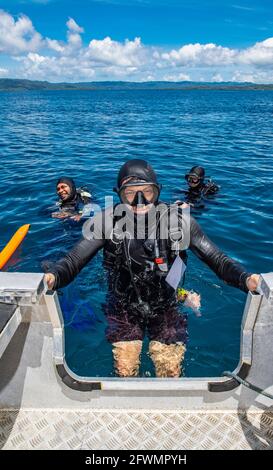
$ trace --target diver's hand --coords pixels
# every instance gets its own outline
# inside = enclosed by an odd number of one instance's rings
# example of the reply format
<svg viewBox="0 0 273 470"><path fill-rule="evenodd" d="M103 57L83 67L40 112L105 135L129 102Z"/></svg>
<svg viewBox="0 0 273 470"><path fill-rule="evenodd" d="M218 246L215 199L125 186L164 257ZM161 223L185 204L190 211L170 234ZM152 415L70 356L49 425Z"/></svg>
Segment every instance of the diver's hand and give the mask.
<svg viewBox="0 0 273 470"><path fill-rule="evenodd" d="M66 212L55 212L51 214L52 219L53 218L62 219L70 217L70 214Z"/></svg>
<svg viewBox="0 0 273 470"><path fill-rule="evenodd" d="M184 305L194 310L199 310L201 306L201 298L200 294L197 293L192 291L189 291L185 300Z"/></svg>
<svg viewBox="0 0 273 470"><path fill-rule="evenodd" d="M54 274L50 273L46 273L44 278L47 284L49 290L52 290L55 283L55 281L56 279Z"/></svg>
<svg viewBox="0 0 273 470"><path fill-rule="evenodd" d="M175 201L175 204L179 205L180 208L185 209L191 206L189 204L184 202L180 200L176 200L178 201Z"/></svg>
<svg viewBox="0 0 273 470"><path fill-rule="evenodd" d="M246 285L249 291L256 291L257 289L260 277L260 275L258 274L252 274L252 275L248 277L246 281Z"/></svg>
<svg viewBox="0 0 273 470"><path fill-rule="evenodd" d="M75 221L78 222L81 220L81 216L82 215L78 214L76 215L75 215L71 217L70 218Z"/></svg>

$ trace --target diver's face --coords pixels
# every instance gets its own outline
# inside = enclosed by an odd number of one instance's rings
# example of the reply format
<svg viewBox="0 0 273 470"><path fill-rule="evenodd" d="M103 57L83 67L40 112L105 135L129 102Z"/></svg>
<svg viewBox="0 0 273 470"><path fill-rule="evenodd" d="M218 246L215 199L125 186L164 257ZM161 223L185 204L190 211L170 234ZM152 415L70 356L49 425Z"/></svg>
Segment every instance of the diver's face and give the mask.
<svg viewBox="0 0 273 470"><path fill-rule="evenodd" d="M59 183L57 186L57 193L60 198L64 201L69 198L71 194L71 190L70 186L64 183Z"/></svg>
<svg viewBox="0 0 273 470"><path fill-rule="evenodd" d="M143 204L140 204L131 206L133 212L139 214L144 214L148 212L153 204L153 202L155 195L155 189L153 185L144 185L140 186L136 185L137 186L131 186L127 187L124 189L124 193L129 205L133 203L134 200L137 193L138 192L142 192L144 197L148 203L147 205Z"/></svg>
<svg viewBox="0 0 273 470"><path fill-rule="evenodd" d="M189 176L188 179L188 183L189 187L194 188L198 186L200 182L200 178L192 176Z"/></svg>

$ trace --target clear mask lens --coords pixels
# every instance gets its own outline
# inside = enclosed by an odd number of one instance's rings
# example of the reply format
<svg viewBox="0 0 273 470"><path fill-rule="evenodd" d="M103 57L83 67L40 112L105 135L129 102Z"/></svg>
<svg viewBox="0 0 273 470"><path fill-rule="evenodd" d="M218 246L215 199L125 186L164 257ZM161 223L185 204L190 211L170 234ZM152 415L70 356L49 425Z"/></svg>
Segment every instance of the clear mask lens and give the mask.
<svg viewBox="0 0 273 470"><path fill-rule="evenodd" d="M143 205L154 204L157 200L159 196L159 191L156 185L150 185L143 189L140 189L136 187L125 186L119 191L119 195L121 200L124 204L128 204L134 206L139 205Z"/></svg>

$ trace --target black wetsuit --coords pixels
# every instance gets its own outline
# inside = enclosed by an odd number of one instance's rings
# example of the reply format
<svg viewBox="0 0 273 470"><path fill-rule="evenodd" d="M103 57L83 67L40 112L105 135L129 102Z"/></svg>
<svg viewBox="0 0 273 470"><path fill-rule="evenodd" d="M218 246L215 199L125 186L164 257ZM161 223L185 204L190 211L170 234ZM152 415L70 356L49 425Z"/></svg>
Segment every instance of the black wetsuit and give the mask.
<svg viewBox="0 0 273 470"><path fill-rule="evenodd" d="M104 308L108 321L107 338L111 342L143 339L146 327L150 338L167 344L186 341L186 317L178 312L175 290L167 284L165 280L166 274L159 273L158 270L151 271L146 267L154 261L153 245L154 241L149 239L147 244L147 235L146 230L142 239L136 239L134 233L131 241L117 243L117 239L109 239L113 220L115 228L116 222L111 208L96 216L92 221L102 220L102 233L97 233L92 224L93 233L88 229L87 235L89 239L83 238L77 245L49 271L56 275L55 290L70 283L81 270L96 254L99 250L104 249L104 264L108 272L108 283L109 287L106 304ZM210 267L225 282L247 292L246 280L249 275L241 265L221 252L204 233L194 218L191 217L189 247L193 253ZM150 305L150 314L144 315L138 308L137 294L132 282L128 267L128 256L126 257L125 249L129 255L129 261L141 299ZM168 239L161 246L162 255L166 257L170 268L177 254L172 251ZM186 251L180 251L179 255L186 262Z"/></svg>
<svg viewBox="0 0 273 470"><path fill-rule="evenodd" d="M64 201L61 197L57 203L61 212L66 213L63 215L72 216L79 214L83 217L89 217L92 211L91 206L91 194L84 189L86 188L77 188L73 179L69 177L64 176L59 178L56 184L56 189L58 194L58 188L62 187L59 185L64 185L69 187L70 191L65 200Z"/></svg>
<svg viewBox="0 0 273 470"><path fill-rule="evenodd" d="M75 195L73 199L68 201L63 201L61 198L58 203L58 204L61 211L69 212L73 213L75 212L79 212L82 208L84 206L91 203L91 197L85 196L81 193L83 193L81 189L77 189Z"/></svg>
<svg viewBox="0 0 273 470"><path fill-rule="evenodd" d="M188 190L183 191L185 195L185 202L194 206L198 206L204 197L210 196L216 194L219 190L219 186L218 186L212 181L210 180L206 182L201 182L198 186L193 188L191 187L190 186Z"/></svg>
<svg viewBox="0 0 273 470"><path fill-rule="evenodd" d="M87 216L91 214L90 213L91 208L89 211L91 200L91 195L83 190L82 188L78 188L75 192L73 199L69 199L68 201L63 201L61 198L58 203L58 204L60 211L67 212L71 214L72 215L76 213L80 213L85 212L83 213Z"/></svg>

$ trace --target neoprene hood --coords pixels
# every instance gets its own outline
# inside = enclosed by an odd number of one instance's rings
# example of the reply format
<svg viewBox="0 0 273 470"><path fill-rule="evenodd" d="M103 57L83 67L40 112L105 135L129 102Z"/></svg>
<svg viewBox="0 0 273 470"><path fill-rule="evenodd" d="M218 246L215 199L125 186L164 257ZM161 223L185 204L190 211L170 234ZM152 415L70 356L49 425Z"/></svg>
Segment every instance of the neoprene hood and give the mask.
<svg viewBox="0 0 273 470"><path fill-rule="evenodd" d="M68 202L74 199L76 195L76 187L75 183L73 179L68 177L63 177L59 178L56 184L56 187L61 183L65 184L69 186L71 190L71 194L69 197L65 202Z"/></svg>
<svg viewBox="0 0 273 470"><path fill-rule="evenodd" d="M139 159L134 159L126 162L121 168L118 174L117 181L117 186L116 191L118 192L122 186L123 181L129 178L135 179L134 184L137 182L142 183L140 182L156 185L160 190L161 188L158 182L156 174L152 168L147 161ZM133 181L130 183L133 184Z"/></svg>
<svg viewBox="0 0 273 470"><path fill-rule="evenodd" d="M199 166L196 166L192 167L189 173L185 175L185 178L187 181L188 177L193 176L200 178L200 180L204 180L205 176L205 171L203 167Z"/></svg>

